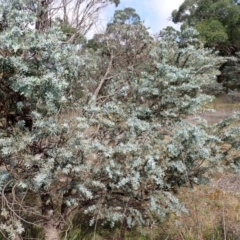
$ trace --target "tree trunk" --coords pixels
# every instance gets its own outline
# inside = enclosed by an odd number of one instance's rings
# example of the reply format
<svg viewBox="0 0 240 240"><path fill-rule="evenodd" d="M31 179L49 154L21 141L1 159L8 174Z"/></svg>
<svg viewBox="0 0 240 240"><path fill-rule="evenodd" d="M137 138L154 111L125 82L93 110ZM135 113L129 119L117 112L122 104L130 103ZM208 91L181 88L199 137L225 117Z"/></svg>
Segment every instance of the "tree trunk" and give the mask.
<svg viewBox="0 0 240 240"><path fill-rule="evenodd" d="M55 219L53 219L49 220L49 221L45 223L44 228L45 234L45 238L43 239L48 240L59 240L60 238L60 233L59 235L60 231L57 229L57 225L54 220Z"/></svg>
<svg viewBox="0 0 240 240"><path fill-rule="evenodd" d="M45 220L44 226L45 236L45 240L59 240L60 238L60 231L57 226L56 219L55 221L53 213L54 211L54 206L51 197L49 193L46 193L41 195L42 207L42 214Z"/></svg>
<svg viewBox="0 0 240 240"><path fill-rule="evenodd" d="M22 237L20 235L16 234L14 240L22 240Z"/></svg>
<svg viewBox="0 0 240 240"><path fill-rule="evenodd" d="M51 0L41 0L39 3L37 16L37 20L35 25L35 29L39 30L39 31L43 32L49 27L50 23L48 13L49 7Z"/></svg>

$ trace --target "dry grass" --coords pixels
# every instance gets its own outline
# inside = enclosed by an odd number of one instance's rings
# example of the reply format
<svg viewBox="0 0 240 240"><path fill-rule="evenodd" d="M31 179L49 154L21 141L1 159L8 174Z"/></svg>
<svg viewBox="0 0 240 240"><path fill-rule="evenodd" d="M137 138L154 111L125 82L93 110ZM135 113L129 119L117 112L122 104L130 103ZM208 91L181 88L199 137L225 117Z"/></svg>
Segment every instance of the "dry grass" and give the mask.
<svg viewBox="0 0 240 240"><path fill-rule="evenodd" d="M201 117L209 123L207 124L214 124L224 119L225 118L230 117L234 112L239 111L240 111L240 101L238 101L232 102L225 94L224 96L218 97L213 100L213 101L203 108L203 113L200 114ZM189 116L186 120L191 123L196 123L196 122L192 116ZM208 111L206 111L210 109L216 110L214 112Z"/></svg>
<svg viewBox="0 0 240 240"><path fill-rule="evenodd" d="M240 180L240 176L234 175L228 175L224 174L215 174L212 182L206 185L197 186L193 189L185 188L180 189L178 196L181 201L185 203L186 207L189 211L189 215L183 215L180 217L172 216L166 221L161 229L156 229L156 239L171 240L240 240ZM214 124L225 118L230 116L234 112L240 110L240 102L233 102L225 96L221 96L205 107L208 108L215 109L215 112L206 112L201 114L201 117L206 120L210 124ZM194 123L193 117L190 117L186 120Z"/></svg>
<svg viewBox="0 0 240 240"><path fill-rule="evenodd" d="M224 109L233 110L240 109L240 98L235 101L231 101L233 100L226 94L224 95L223 93L223 95L216 97L209 105L208 103L208 107L213 108L217 110L226 110Z"/></svg>
<svg viewBox="0 0 240 240"><path fill-rule="evenodd" d="M194 189L184 188L181 189L178 196L185 204L189 211L189 215L184 215L180 217L171 216L160 231L155 230L157 235L155 239L182 240L211 240L236 240L240 239L240 194L232 192L226 192L214 187L213 183L203 186L199 186ZM176 221L180 223L176 226Z"/></svg>

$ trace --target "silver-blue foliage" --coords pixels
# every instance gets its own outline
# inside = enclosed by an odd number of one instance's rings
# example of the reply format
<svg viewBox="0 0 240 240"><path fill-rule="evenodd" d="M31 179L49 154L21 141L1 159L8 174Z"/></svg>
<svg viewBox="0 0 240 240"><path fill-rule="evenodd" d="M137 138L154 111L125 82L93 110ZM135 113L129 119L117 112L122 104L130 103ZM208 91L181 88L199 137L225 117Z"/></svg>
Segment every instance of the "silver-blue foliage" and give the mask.
<svg viewBox="0 0 240 240"><path fill-rule="evenodd" d="M20 119L17 124L0 129L0 162L4 170L0 172L0 182L1 194L7 196L3 188L11 178L14 183L14 194L32 193L36 200L36 208L51 208L50 220L56 223L63 220L67 221L72 210L76 209L92 217L89 225L109 223L113 226L117 222L133 227L139 225L151 225L159 220L163 220L171 212L179 213L187 211L174 195L177 188L187 184L191 186L202 178L203 174L220 159L216 145L220 140L209 133L204 123L194 126L184 121L184 117L197 111L211 98L202 93L202 87L212 81L218 73L218 68L225 60L219 57L210 49L206 49L195 39L196 32L192 29L186 30L177 37L184 39L186 44L183 48L174 36L163 31L159 40L153 40L141 23L132 26L116 24L109 34L103 36L101 42L107 44L95 51L87 49L80 50L77 46L64 42L65 37L58 28L54 27L45 32L39 32L31 27L36 17L26 10L31 1L23 0L11 0L1 4L0 11L1 18L7 25L0 33L0 68L7 66L14 70L0 82L6 84L12 92L23 98L12 102L20 111L25 105L31 109L30 116L33 122L32 130L24 127L24 119ZM129 41L132 56L125 56ZM103 88L98 92L94 91L103 80ZM48 212L44 210L42 218L45 222L50 215L45 216ZM81 96L77 98L75 88L81 90ZM18 212L16 216L19 220L25 215ZM0 95L9 98L5 91ZM142 53L136 53L139 49L142 49ZM5 225L0 228L4 231Z"/></svg>

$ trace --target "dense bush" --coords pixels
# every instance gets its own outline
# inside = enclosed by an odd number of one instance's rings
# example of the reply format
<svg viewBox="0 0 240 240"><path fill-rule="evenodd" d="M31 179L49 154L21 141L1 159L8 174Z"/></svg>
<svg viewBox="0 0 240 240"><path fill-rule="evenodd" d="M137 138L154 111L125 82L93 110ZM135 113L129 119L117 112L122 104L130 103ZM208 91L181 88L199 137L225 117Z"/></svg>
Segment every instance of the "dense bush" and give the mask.
<svg viewBox="0 0 240 240"><path fill-rule="evenodd" d="M0 81L0 93L3 97L1 117L5 122L0 129L0 186L2 202L0 230L11 239L19 239L24 230L23 225L32 224L43 227L46 239L59 239L60 233L72 218L72 212L77 209L90 218L90 225L110 224L111 227L116 223L129 227L146 225L150 226L158 221L162 221L171 212L178 214L186 210L174 195L178 187L188 184L200 183L204 178L204 174L209 167L213 167L221 157L215 144L220 139L208 133L204 124L192 126L184 121L185 116L196 113L210 98L202 93L202 87L216 78L219 66L224 60L204 47L196 38L196 32L191 28L178 33L170 29L163 30L157 40L151 37L138 19L133 23L121 19L121 11L114 16L124 21L113 21L108 26L106 33L95 39L97 47L77 46L66 42L64 34L56 27L41 32L30 27L36 19L34 13L27 10L38 1L12 0L0 3L0 14L3 27L0 34L0 65L2 73ZM134 11L128 9L127 13L136 16ZM76 93L76 89L82 92L80 96Z"/></svg>

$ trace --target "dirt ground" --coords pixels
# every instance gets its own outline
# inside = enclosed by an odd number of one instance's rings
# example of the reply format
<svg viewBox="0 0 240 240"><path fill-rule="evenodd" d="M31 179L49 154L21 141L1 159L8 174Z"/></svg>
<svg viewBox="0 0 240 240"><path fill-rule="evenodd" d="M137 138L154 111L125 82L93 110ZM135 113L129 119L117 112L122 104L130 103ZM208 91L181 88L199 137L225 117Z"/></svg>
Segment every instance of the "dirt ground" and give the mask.
<svg viewBox="0 0 240 240"><path fill-rule="evenodd" d="M210 124L214 124L224 119L225 118L229 117L236 111L231 109L230 110L226 109L224 110L218 110L215 112L202 113L201 116L204 119Z"/></svg>
<svg viewBox="0 0 240 240"><path fill-rule="evenodd" d="M224 109L222 110L217 110L214 112L207 112L200 114L200 117L208 122L208 124L214 124L224 119L225 118L229 117L236 111L238 110L234 109ZM186 120L189 122L194 124L196 121L193 116L188 116Z"/></svg>

